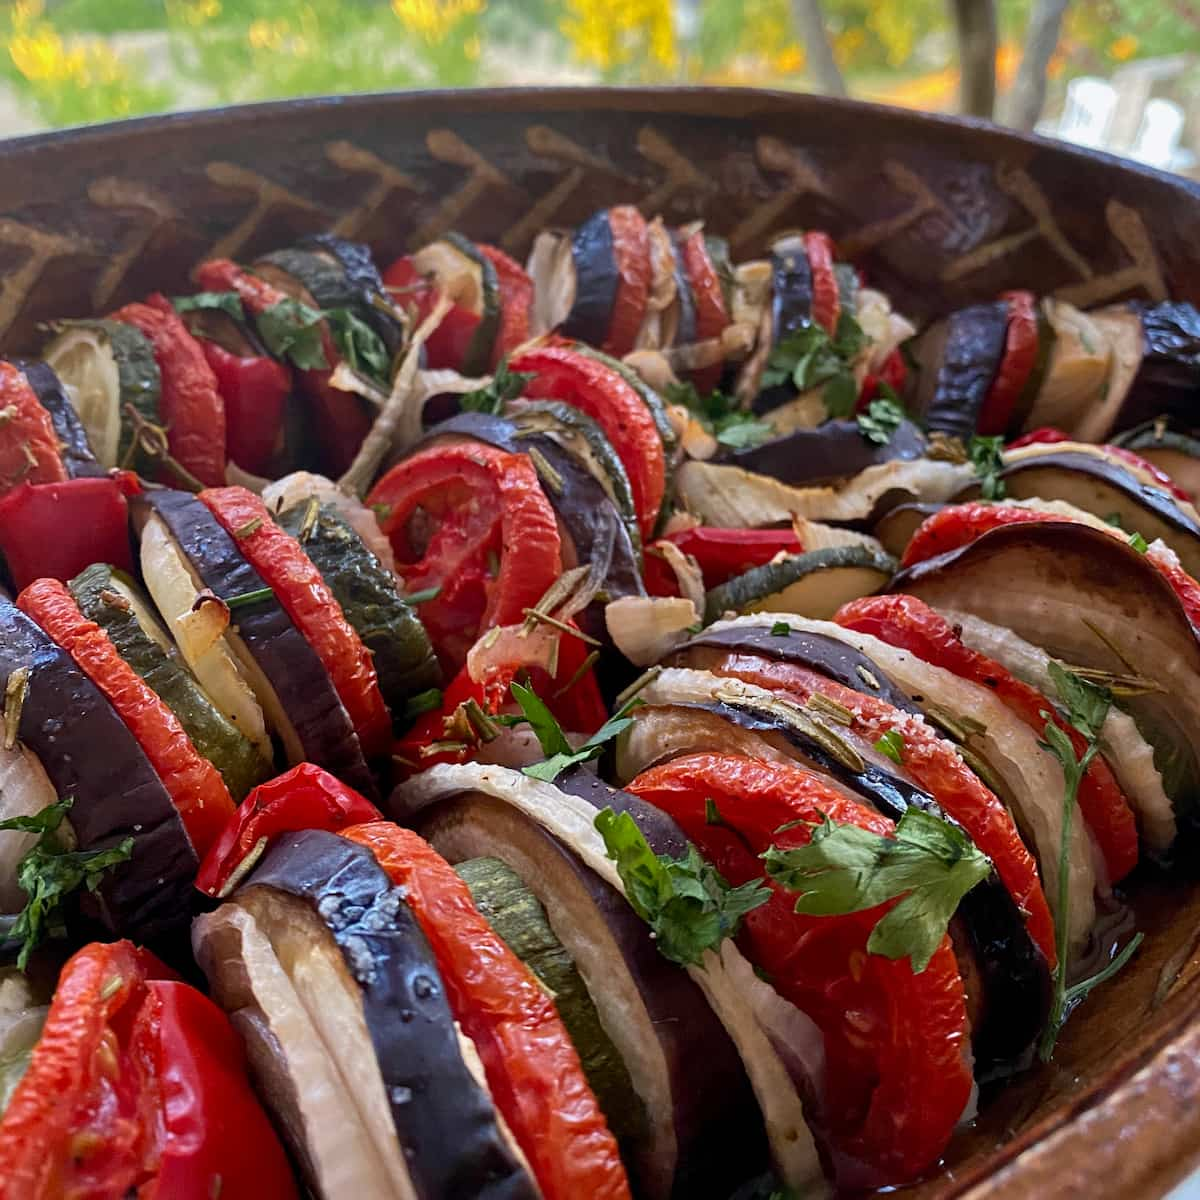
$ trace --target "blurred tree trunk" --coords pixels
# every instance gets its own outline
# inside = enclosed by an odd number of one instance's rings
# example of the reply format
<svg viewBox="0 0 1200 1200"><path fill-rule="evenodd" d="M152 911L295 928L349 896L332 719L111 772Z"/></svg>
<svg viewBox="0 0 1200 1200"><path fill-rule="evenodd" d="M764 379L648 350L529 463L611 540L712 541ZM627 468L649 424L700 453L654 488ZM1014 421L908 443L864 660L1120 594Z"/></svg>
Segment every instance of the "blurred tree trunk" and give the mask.
<svg viewBox="0 0 1200 1200"><path fill-rule="evenodd" d="M1026 34L1025 47L1008 108L1008 123L1020 129L1032 130L1040 117L1045 103L1048 65L1058 43L1063 17L1069 0L1035 0Z"/></svg>
<svg viewBox="0 0 1200 1200"><path fill-rule="evenodd" d="M827 95L846 97L848 93L844 79L834 57L827 30L820 0L791 0L791 9L794 24L804 46L810 71L818 90Z"/></svg>
<svg viewBox="0 0 1200 1200"><path fill-rule="evenodd" d="M996 90L995 65L997 46L997 20L994 0L951 0L951 4L959 47L960 75L960 111L965 114L988 118L993 116Z"/></svg>

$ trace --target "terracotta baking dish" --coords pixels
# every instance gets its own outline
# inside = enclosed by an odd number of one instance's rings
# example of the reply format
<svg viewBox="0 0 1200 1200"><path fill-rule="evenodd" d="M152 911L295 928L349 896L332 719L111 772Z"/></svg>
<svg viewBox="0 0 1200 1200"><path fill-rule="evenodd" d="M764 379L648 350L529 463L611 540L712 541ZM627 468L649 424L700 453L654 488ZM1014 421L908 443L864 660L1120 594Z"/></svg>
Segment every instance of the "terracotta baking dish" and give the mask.
<svg viewBox="0 0 1200 1200"><path fill-rule="evenodd" d="M303 101L168 117L16 140L0 145L0 327L6 352L36 350L40 320L107 311L150 290L182 285L194 262L219 255L247 260L302 233L327 229L369 242L383 259L455 227L521 256L540 228L574 223L602 205L632 201L677 223L701 217L745 258L783 227L818 225L906 312L921 319L1018 286L1092 306L1123 297L1200 299L1200 187L1117 160L973 123L803 96L742 90L594 90L407 94ZM1161 1195L1200 1162L1200 885L1136 877L1127 890L1146 943L1134 963L1069 1022L1053 1062L983 1096L977 1125L957 1139L943 1173L907 1193L925 1197L1151 1197Z"/></svg>

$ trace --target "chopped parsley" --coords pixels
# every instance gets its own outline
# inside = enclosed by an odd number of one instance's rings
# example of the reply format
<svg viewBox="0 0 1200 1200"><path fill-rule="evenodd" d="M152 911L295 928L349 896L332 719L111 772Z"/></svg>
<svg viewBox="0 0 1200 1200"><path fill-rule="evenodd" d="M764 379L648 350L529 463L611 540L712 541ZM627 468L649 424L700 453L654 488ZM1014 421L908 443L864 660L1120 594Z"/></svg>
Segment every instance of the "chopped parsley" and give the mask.
<svg viewBox="0 0 1200 1200"><path fill-rule="evenodd" d="M1139 533L1135 531L1128 536L1128 544L1140 554L1145 554L1149 547L1144 537Z"/></svg>
<svg viewBox="0 0 1200 1200"><path fill-rule="evenodd" d="M323 313L289 297L282 299L255 316L255 326L265 345L274 357L289 361L301 370L323 370L331 367L325 352L322 334Z"/></svg>
<svg viewBox="0 0 1200 1200"><path fill-rule="evenodd" d="M390 382L391 370L391 357L383 341L374 329L348 308L336 308L324 311L334 343L343 360L354 370L386 385Z"/></svg>
<svg viewBox="0 0 1200 1200"><path fill-rule="evenodd" d="M738 405L735 399L717 390L704 395L700 394L692 382L671 384L664 395L668 403L686 407L695 419L722 445L731 449L746 449L762 444L773 436L772 426Z"/></svg>
<svg viewBox="0 0 1200 1200"><path fill-rule="evenodd" d="M833 338L815 321L802 326L784 337L772 348L760 385L765 389L791 383L800 394L819 386L823 387L823 399L830 418L847 417L852 414L858 397L858 387L852 371L852 363L869 341L856 321L848 312L842 311Z"/></svg>
<svg viewBox="0 0 1200 1200"><path fill-rule="evenodd" d="M176 311L180 313L201 310L216 310L224 312L238 322L244 321L245 316L240 296L234 291L202 292L190 295L172 297L172 304Z"/></svg>
<svg viewBox="0 0 1200 1200"><path fill-rule="evenodd" d="M890 442L896 431L906 418L906 414L902 406L894 399L880 398L871 401L866 410L858 415L857 424L860 432L866 440L879 445L885 445Z"/></svg>
<svg viewBox="0 0 1200 1200"><path fill-rule="evenodd" d="M497 414L501 412L505 403L519 397L528 383L534 378L533 373L509 371L507 359L500 363L494 376L484 387L467 392L460 397L459 404L461 410Z"/></svg>
<svg viewBox="0 0 1200 1200"><path fill-rule="evenodd" d="M1006 487L999 473L1004 469L1003 454L1004 440L1002 436L976 436L971 438L967 448L968 456L976 474L980 480L982 499L994 501L1004 499L1006 495Z"/></svg>
<svg viewBox="0 0 1200 1200"><path fill-rule="evenodd" d="M874 748L897 763L902 764L905 745L904 737L898 730L890 729L882 735L874 744Z"/></svg>

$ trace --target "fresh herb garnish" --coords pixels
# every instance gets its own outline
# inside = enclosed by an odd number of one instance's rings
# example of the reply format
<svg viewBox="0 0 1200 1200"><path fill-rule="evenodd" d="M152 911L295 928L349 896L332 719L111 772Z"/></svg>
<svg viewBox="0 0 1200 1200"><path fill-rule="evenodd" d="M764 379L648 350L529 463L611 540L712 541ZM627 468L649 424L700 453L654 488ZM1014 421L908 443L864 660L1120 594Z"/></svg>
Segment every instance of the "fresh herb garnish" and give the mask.
<svg viewBox="0 0 1200 1200"><path fill-rule="evenodd" d="M631 907L652 927L659 952L671 961L684 965L700 965L705 951L716 948L724 938L735 936L744 915L766 902L772 894L760 879L733 888L690 844L683 858L654 854L634 819L627 812L617 813L607 807L596 815L594 825L604 840L607 854L615 863Z"/></svg>
<svg viewBox="0 0 1200 1200"><path fill-rule="evenodd" d="M785 637L791 634L791 626L785 621L776 621L771 625L770 632L772 636Z"/></svg>
<svg viewBox="0 0 1200 1200"><path fill-rule="evenodd" d="M324 347L321 328L324 318L321 312L289 297L282 299L255 316L256 329L270 353L278 359L287 359L302 370L324 370L332 366L327 359Z"/></svg>
<svg viewBox="0 0 1200 1200"><path fill-rule="evenodd" d="M1128 536L1128 544L1140 554L1145 554L1149 548L1146 540L1141 534L1135 531Z"/></svg>
<svg viewBox="0 0 1200 1200"><path fill-rule="evenodd" d="M1006 487L999 474L1003 469L1003 436L975 436L971 438L967 448L969 459L981 484L981 494L984 500L1002 500L1006 494Z"/></svg>
<svg viewBox="0 0 1200 1200"><path fill-rule="evenodd" d="M39 834L38 839L19 861L16 872L17 882L26 895L26 904L9 931L9 936L22 944L17 957L18 968L23 971L33 950L48 936L64 936L66 927L60 909L65 897L82 886L94 893L106 871L130 859L134 842L131 836L109 849L81 851L72 849L66 833L59 830L74 800L69 797L44 808L34 816L18 816L0 822L0 830Z"/></svg>
<svg viewBox="0 0 1200 1200"><path fill-rule="evenodd" d="M439 709L442 705L443 695L441 690L437 688L430 688L410 696L406 701L403 716L404 721L412 721L425 713Z"/></svg>
<svg viewBox="0 0 1200 1200"><path fill-rule="evenodd" d="M386 385L390 382L391 368L391 358L383 341L374 329L348 308L335 308L324 311L334 343L340 355L352 369Z"/></svg>
<svg viewBox="0 0 1200 1200"><path fill-rule="evenodd" d="M874 742L874 748L899 764L903 764L903 754L905 747L905 741L903 736L898 730L890 729Z"/></svg>
<svg viewBox="0 0 1200 1200"><path fill-rule="evenodd" d="M172 305L178 313L200 310L220 310L239 322L244 321L245 315L240 296L234 291L210 292L206 291L190 295L172 297Z"/></svg>
<svg viewBox="0 0 1200 1200"><path fill-rule="evenodd" d="M1065 777L1058 869L1058 893L1055 917L1057 964L1054 972L1052 1005L1047 1024L1039 1044L1039 1054L1043 1061L1050 1061L1058 1035L1072 1008L1082 1001L1094 987L1110 978L1126 964L1144 937L1139 931L1103 970L1071 986L1066 985L1069 943L1069 899L1070 843L1079 786L1092 761L1100 751L1100 736L1113 700L1111 692L1050 660L1048 670L1070 725L1086 741L1083 754L1077 756L1072 739L1045 710L1040 714L1046 721L1041 746L1060 762Z"/></svg>
<svg viewBox="0 0 1200 1200"><path fill-rule="evenodd" d="M715 800L711 797L706 797L704 802L705 806L705 823L708 825L725 825Z"/></svg>
<svg viewBox="0 0 1200 1200"><path fill-rule="evenodd" d="M510 371L506 359L499 364L494 376L484 387L467 392L459 398L460 410L499 414L506 403L519 397L528 383L535 377L533 373Z"/></svg>
<svg viewBox="0 0 1200 1200"><path fill-rule="evenodd" d="M264 587L222 599L224 603L229 610L262 602L274 596L274 590L270 587Z"/></svg>
<svg viewBox="0 0 1200 1200"><path fill-rule="evenodd" d="M796 903L796 912L817 916L841 915L866 910L890 900L901 898L874 926L867 944L868 951L893 959L909 956L914 973L923 972L941 942L963 896L990 873L991 862L960 829L932 815L910 807L896 826L894 838L884 837L850 824L835 825L827 818L814 831L809 845L783 850L771 846L763 855L768 875L786 889L802 893Z"/></svg>
<svg viewBox="0 0 1200 1200"><path fill-rule="evenodd" d="M880 398L870 401L866 411L858 415L857 424L860 432L866 440L879 445L886 445L906 418L905 410L895 399Z"/></svg>
<svg viewBox="0 0 1200 1200"><path fill-rule="evenodd" d="M732 449L750 448L769 440L773 433L770 424L758 419L750 412L740 407L735 399L717 390L702 396L692 382L670 384L665 393L668 403L686 407L699 424L722 445Z"/></svg>
<svg viewBox="0 0 1200 1200"><path fill-rule="evenodd" d="M1114 511L1107 514L1103 517L1104 522L1109 525L1119 529L1124 529L1122 515L1118 512Z"/></svg>
<svg viewBox="0 0 1200 1200"><path fill-rule="evenodd" d="M796 329L773 347L761 380L764 390L790 381L800 394L823 385L823 399L830 417L848 417L853 411L858 395L858 388L851 369L853 361L867 343L867 338L855 319L845 311L840 316L834 337L830 337L822 327L814 322Z"/></svg>
<svg viewBox="0 0 1200 1200"><path fill-rule="evenodd" d="M427 602L437 598L441 590L440 584L399 597L404 604L412 606Z"/></svg>

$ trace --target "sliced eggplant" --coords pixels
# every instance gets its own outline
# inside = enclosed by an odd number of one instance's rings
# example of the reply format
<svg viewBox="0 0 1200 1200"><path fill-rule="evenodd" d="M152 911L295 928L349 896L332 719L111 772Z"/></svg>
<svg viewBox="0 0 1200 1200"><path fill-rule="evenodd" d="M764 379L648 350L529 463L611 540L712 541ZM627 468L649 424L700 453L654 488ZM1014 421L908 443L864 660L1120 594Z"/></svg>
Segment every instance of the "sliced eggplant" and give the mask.
<svg viewBox="0 0 1200 1200"><path fill-rule="evenodd" d="M1183 566L1193 577L1200 576L1200 524L1163 488L1142 482L1123 464L1095 454L1067 451L1023 457L1005 465L998 477L1004 482L1006 496L1019 500L1059 500L1106 520L1117 517L1123 530L1140 533L1148 543L1160 539L1178 555ZM981 487L976 481L954 497L955 502L979 496Z"/></svg>
<svg viewBox="0 0 1200 1200"><path fill-rule="evenodd" d="M853 599L885 589L897 567L896 559L864 546L851 545L811 551L786 557L754 568L710 590L706 596L705 619L712 622L727 611L742 612L772 611L796 613L819 618L831 617L842 605Z"/></svg>
<svg viewBox="0 0 1200 1200"><path fill-rule="evenodd" d="M133 421L126 409L128 405L145 421L160 425L159 404L162 380L151 342L134 326L111 320L58 321L54 327L56 335L42 351L42 358L56 374L80 420L97 461L105 469L125 464L133 449Z"/></svg>
<svg viewBox="0 0 1200 1200"><path fill-rule="evenodd" d="M370 798L378 794L355 730L319 658L262 579L241 554L236 543L201 502L189 494L165 489L145 494L136 504L135 518L159 517L186 559L193 575L221 601L234 600L238 607L224 636L292 765L307 760L329 770ZM251 602L237 603L237 597L252 596Z"/></svg>
<svg viewBox="0 0 1200 1200"><path fill-rule="evenodd" d="M799 429L758 446L733 452L727 456L728 461L745 470L759 473L796 487L832 484L851 478L870 467L896 460L914 460L922 457L926 448L926 439L917 426L909 420L903 421L885 445L881 445L866 439L855 420L829 420L812 429Z"/></svg>
<svg viewBox="0 0 1200 1200"><path fill-rule="evenodd" d="M620 279L616 264L614 240L608 212L605 208L596 212L576 229L569 243L570 264L559 262L564 275L569 271L571 285L568 291L564 278L562 290L563 300L570 299L555 321L543 327L549 329L560 327L564 335L594 345L602 345L607 341ZM535 288L540 281L535 278Z"/></svg>
<svg viewBox="0 0 1200 1200"><path fill-rule="evenodd" d="M1112 443L1133 451L1169 475L1174 482L1195 498L1200 497L1200 440L1171 426L1167 417L1159 416L1113 437Z"/></svg>
<svg viewBox="0 0 1200 1200"><path fill-rule="evenodd" d="M812 270L803 237L797 233L777 239L771 246L772 297L773 326L775 342L781 342L794 332L812 324L813 287Z"/></svg>
<svg viewBox="0 0 1200 1200"><path fill-rule="evenodd" d="M703 965L687 969L739 1052L764 1119L773 1158L786 1184L806 1194L828 1194L815 1143L805 1121L801 1092L772 1041L772 1034L786 1038L788 1031L777 1024L767 1024L773 1013L753 1007L741 982L750 970L731 942L725 940L718 952L706 952ZM595 826L595 797L590 787L584 798L502 767L467 764L460 766L436 766L406 782L393 793L388 804L398 818L411 822L425 812L455 797L479 793L513 807L554 835L604 881L624 896L624 886ZM634 797L610 791L603 804L631 814L655 853L676 853L687 841L671 821Z"/></svg>
<svg viewBox="0 0 1200 1200"><path fill-rule="evenodd" d="M1106 329L1102 324L1064 301L1047 298L1041 302L1041 308L1053 331L1054 341L1042 383L1026 420L1026 428L1046 426L1074 430L1087 419L1087 413L1102 407L1111 372L1113 348Z"/></svg>
<svg viewBox="0 0 1200 1200"><path fill-rule="evenodd" d="M412 695L442 685L442 674L426 632L413 606L402 601L396 575L384 568L333 505L323 505L314 497L278 515L277 523L300 542L338 602L346 618L371 653L380 688L398 729L405 726L405 703Z"/></svg>
<svg viewBox="0 0 1200 1200"><path fill-rule="evenodd" d="M106 469L98 463L88 439L87 432L63 385L54 371L47 363L33 360L15 360L15 365L19 367L43 408L49 413L59 445L60 454L69 477L103 475Z"/></svg>
<svg viewBox="0 0 1200 1200"><path fill-rule="evenodd" d="M925 520L943 507L942 503L914 502L895 506L888 510L874 526L874 533L886 552L900 559L916 531Z"/></svg>
<svg viewBox="0 0 1200 1200"><path fill-rule="evenodd" d="M1196 826L1195 807L1200 794L1200 645L1181 604L1166 579L1138 551L1121 539L1077 523L1051 522L1005 526L989 532L966 547L906 569L894 580L894 587L918 596L934 607L970 613L992 624L1003 626L1071 666L1148 679L1159 688L1120 700L1155 751L1155 763L1182 827Z"/></svg>
<svg viewBox="0 0 1200 1200"><path fill-rule="evenodd" d="M100 626L123 658L174 713L197 751L218 768L236 802L268 775L268 765L252 742L220 712L179 657L179 653L151 611L150 602L130 577L106 564L93 564L70 582L71 593L82 613Z"/></svg>
<svg viewBox="0 0 1200 1200"><path fill-rule="evenodd" d="M670 344L677 345L689 345L697 341L697 313L695 296L686 272L683 245L684 241L679 230L672 230L670 234L674 263L674 277L676 293L674 320L674 332Z"/></svg>
<svg viewBox="0 0 1200 1200"><path fill-rule="evenodd" d="M959 438L965 443L975 434L979 415L1004 354L1008 320L1008 303L1000 301L973 305L952 313L941 326L924 335L917 352L921 367L918 389L918 408L928 429Z"/></svg>
<svg viewBox="0 0 1200 1200"><path fill-rule="evenodd" d="M9 749L0 740L0 821L35 815L56 802L58 798L42 764L28 748L17 744ZM21 859L37 840L37 834L0 830L0 914L16 914L25 906L26 895L17 882L17 868Z"/></svg>
<svg viewBox="0 0 1200 1200"><path fill-rule="evenodd" d="M0 595L0 687L21 696L17 729L19 741L41 764L57 796L74 798L69 820L82 850L112 849L128 836L133 838L131 859L107 872L90 903L95 902L100 917L111 930L145 940L185 925L194 909L192 882L200 864L177 809L139 744L100 691L66 653L12 603ZM14 672L28 671L24 684L13 682Z"/></svg>

